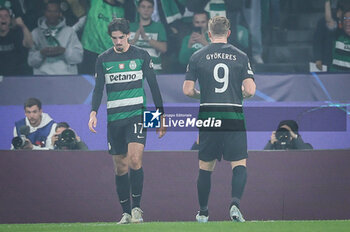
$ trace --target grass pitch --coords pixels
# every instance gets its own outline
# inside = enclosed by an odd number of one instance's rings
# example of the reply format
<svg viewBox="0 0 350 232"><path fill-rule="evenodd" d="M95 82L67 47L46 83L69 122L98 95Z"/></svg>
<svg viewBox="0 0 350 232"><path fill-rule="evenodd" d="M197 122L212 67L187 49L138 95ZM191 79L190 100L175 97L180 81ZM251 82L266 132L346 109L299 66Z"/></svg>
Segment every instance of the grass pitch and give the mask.
<svg viewBox="0 0 350 232"><path fill-rule="evenodd" d="M220 232L234 231L243 232L312 232L328 232L332 231L337 232L350 232L350 220L337 220L335 221L250 221L243 223L234 223L229 221L219 222L211 222L203 224L195 222L151 222L139 224L118 225L115 223L67 223L31 224L0 224L0 232L117 232L158 232L207 232L211 231Z"/></svg>

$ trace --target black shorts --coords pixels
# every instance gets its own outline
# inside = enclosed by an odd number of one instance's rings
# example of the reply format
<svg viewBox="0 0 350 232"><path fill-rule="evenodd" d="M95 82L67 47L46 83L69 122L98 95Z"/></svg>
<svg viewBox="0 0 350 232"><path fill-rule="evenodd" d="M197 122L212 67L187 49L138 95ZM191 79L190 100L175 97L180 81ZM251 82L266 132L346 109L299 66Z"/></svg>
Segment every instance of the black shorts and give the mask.
<svg viewBox="0 0 350 232"><path fill-rule="evenodd" d="M208 162L216 159L220 161L222 157L227 161L237 161L248 158L247 147L247 137L245 131L221 131L217 132L213 131L199 131L199 152L198 156L200 160Z"/></svg>
<svg viewBox="0 0 350 232"><path fill-rule="evenodd" d="M141 144L145 145L146 141L146 128L143 127L143 123L139 122L131 122L121 126L119 125L108 125L107 128L108 145L109 153L113 155L126 155L126 154L128 150L128 144L132 142L140 143Z"/></svg>

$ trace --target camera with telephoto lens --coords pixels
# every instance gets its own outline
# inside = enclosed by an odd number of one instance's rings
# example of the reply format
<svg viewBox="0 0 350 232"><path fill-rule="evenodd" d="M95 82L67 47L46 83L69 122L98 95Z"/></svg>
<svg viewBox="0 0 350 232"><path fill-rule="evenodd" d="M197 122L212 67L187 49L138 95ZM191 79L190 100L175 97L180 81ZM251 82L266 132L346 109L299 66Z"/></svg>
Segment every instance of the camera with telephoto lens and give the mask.
<svg viewBox="0 0 350 232"><path fill-rule="evenodd" d="M275 135L277 140L276 145L277 148L280 149L284 149L288 148L288 147L291 143L291 135L289 130L285 128L278 128Z"/></svg>
<svg viewBox="0 0 350 232"><path fill-rule="evenodd" d="M75 149L75 148L77 144L76 136L74 131L70 129L65 129L62 133L58 135L58 139L55 143L56 148L60 150L69 149Z"/></svg>
<svg viewBox="0 0 350 232"><path fill-rule="evenodd" d="M15 150L16 149L21 149L27 144L26 140L28 135L29 135L30 129L30 127L26 125L24 125L19 128L19 136L14 137L12 140L12 144Z"/></svg>
<svg viewBox="0 0 350 232"><path fill-rule="evenodd" d="M21 136L17 136L12 139L12 144L15 150L16 149L21 149L25 146L26 142L26 136L24 135L19 135Z"/></svg>

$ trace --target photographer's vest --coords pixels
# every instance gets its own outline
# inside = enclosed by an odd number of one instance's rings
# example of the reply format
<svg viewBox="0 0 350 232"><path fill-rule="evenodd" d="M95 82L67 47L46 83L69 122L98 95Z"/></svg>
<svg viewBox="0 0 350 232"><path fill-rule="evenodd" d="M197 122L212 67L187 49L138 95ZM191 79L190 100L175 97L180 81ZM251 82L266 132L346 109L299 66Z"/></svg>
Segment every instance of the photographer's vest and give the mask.
<svg viewBox="0 0 350 232"><path fill-rule="evenodd" d="M26 136L31 142L34 145L42 147L45 147L46 140L48 136L50 133L52 126L55 123L52 119L50 122L43 127L39 128L34 132L33 132ZM26 125L26 121L24 117L23 119L16 122L15 123L17 134L19 137L20 135L20 129L21 127Z"/></svg>

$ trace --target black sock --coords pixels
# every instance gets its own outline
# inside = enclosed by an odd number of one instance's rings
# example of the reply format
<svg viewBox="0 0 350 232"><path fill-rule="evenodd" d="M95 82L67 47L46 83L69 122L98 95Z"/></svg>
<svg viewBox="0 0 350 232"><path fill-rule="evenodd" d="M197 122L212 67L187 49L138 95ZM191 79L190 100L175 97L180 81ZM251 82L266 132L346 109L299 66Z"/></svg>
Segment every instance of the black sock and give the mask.
<svg viewBox="0 0 350 232"><path fill-rule="evenodd" d="M144 174L142 166L140 169L136 170L130 169L130 181L131 185L132 201L132 208L139 207L140 209L140 203L142 195L143 186Z"/></svg>
<svg viewBox="0 0 350 232"><path fill-rule="evenodd" d="M116 188L120 203L122 207L123 211L123 213L126 213L131 214L130 197L130 186L128 174L127 172L125 175L119 176L116 175L115 180L116 184Z"/></svg>
<svg viewBox="0 0 350 232"><path fill-rule="evenodd" d="M240 200L243 194L245 186L247 179L247 174L246 167L244 166L238 166L234 168L232 172L233 173L232 180L232 193L231 191L232 201L230 207L233 205L236 205L239 209Z"/></svg>
<svg viewBox="0 0 350 232"><path fill-rule="evenodd" d="M197 187L198 197L200 208L200 213L198 214L208 216L208 202L211 185L211 174L212 172L200 169L199 171L199 175L197 181Z"/></svg>

